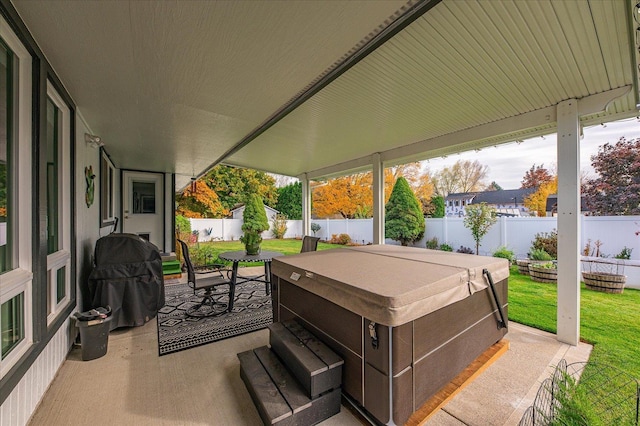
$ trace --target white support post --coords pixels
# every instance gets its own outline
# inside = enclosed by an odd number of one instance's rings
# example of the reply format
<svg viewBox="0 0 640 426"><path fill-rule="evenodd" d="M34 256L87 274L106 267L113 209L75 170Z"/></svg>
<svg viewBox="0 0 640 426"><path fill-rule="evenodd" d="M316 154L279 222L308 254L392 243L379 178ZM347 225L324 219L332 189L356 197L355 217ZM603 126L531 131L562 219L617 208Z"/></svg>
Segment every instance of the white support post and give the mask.
<svg viewBox="0 0 640 426"><path fill-rule="evenodd" d="M311 194L308 177L305 173L301 179L302 193L302 235L311 235Z"/></svg>
<svg viewBox="0 0 640 426"><path fill-rule="evenodd" d="M559 103L557 107L557 121L558 125L557 140L558 182L558 261L557 298L557 338L562 342L574 345L578 344L580 336L580 189L580 154L579 143L580 127L577 100L571 99Z"/></svg>
<svg viewBox="0 0 640 426"><path fill-rule="evenodd" d="M372 154L373 182L373 244L384 244L385 240L384 235L385 234L384 227L384 167L379 153Z"/></svg>

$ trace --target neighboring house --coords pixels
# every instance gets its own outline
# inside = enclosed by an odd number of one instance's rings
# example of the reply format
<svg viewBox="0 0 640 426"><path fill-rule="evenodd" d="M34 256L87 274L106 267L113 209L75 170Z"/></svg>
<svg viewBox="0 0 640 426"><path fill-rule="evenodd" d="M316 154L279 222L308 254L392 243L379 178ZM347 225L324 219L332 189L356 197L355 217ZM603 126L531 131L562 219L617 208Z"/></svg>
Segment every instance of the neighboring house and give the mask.
<svg viewBox="0 0 640 426"><path fill-rule="evenodd" d="M499 216L526 216L530 215L529 209L524 204L524 199L531 194L538 188L529 188L527 189L519 189L463 193L457 193L448 195L445 200L445 210L446 216L454 217L457 216L461 217L465 215L465 208L467 205L485 203L495 208Z"/></svg>
<svg viewBox="0 0 640 426"><path fill-rule="evenodd" d="M547 217L553 217L557 216L557 205L558 203L557 194L552 194L547 197L546 207L545 209ZM585 197L581 197L581 212L584 216L589 214L589 210L586 204Z"/></svg>
<svg viewBox="0 0 640 426"><path fill-rule="evenodd" d="M468 193L453 193L448 195L445 199L445 216L453 217L460 216L464 216L464 212L465 206L471 204L473 200L477 193L475 192Z"/></svg>
<svg viewBox="0 0 640 426"><path fill-rule="evenodd" d="M230 212L230 217L233 219L243 219L243 213L245 208L245 204L237 204ZM264 205L266 215L270 224L273 218L280 212L268 206Z"/></svg>

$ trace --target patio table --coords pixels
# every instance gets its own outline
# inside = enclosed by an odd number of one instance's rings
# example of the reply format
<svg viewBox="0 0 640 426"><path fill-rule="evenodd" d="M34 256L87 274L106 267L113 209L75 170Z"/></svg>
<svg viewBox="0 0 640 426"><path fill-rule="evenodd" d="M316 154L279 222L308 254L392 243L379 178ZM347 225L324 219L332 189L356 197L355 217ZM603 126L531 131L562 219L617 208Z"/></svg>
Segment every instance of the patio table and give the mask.
<svg viewBox="0 0 640 426"><path fill-rule="evenodd" d="M225 252L218 255L220 259L233 262L229 300L229 304L228 311L231 312L234 303L235 291L235 286L250 281L264 282L267 295L271 294L271 263L273 258L285 255L281 252L269 251L262 251L256 255L249 255L244 251L231 251ZM264 262L264 275L246 278L238 276L238 267L240 262L250 262L248 263Z"/></svg>

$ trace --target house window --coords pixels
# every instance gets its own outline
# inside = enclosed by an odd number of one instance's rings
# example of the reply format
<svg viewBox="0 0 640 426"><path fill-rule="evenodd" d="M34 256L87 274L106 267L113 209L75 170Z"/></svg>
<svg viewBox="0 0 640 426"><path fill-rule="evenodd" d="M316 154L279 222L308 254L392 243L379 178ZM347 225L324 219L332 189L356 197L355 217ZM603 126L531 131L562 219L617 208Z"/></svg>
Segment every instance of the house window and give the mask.
<svg viewBox="0 0 640 426"><path fill-rule="evenodd" d="M115 222L115 205L114 201L115 197L115 168L108 155L104 149L101 149L100 180L100 202L101 220L100 225L101 227L110 225Z"/></svg>
<svg viewBox="0 0 640 426"><path fill-rule="evenodd" d="M0 17L0 376L4 376L26 352L32 343L32 231L33 223L31 199L33 191L31 174L33 169L31 129L32 105L32 60L30 55L10 28L6 21Z"/></svg>
<svg viewBox="0 0 640 426"><path fill-rule="evenodd" d="M71 231L70 188L71 184L70 167L70 110L52 85L48 82L47 89L46 130L45 140L46 158L46 204L47 218L46 222L47 234L47 315L48 323L55 319L58 314L70 301L70 275L66 272L70 270L70 237Z"/></svg>

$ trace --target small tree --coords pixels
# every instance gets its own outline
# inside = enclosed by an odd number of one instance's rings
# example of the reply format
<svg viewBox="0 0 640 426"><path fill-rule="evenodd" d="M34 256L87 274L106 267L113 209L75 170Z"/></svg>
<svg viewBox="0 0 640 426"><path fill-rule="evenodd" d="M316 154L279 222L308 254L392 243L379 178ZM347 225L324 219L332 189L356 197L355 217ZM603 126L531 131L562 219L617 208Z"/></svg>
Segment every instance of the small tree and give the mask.
<svg viewBox="0 0 640 426"><path fill-rule="evenodd" d="M425 231L425 222L420 204L418 200L404 177L399 177L394 186L388 202L385 207L385 237L398 241L404 246L406 246L422 238Z"/></svg>
<svg viewBox="0 0 640 426"><path fill-rule="evenodd" d="M315 236L317 232L321 229L321 226L319 224L315 223L311 223L310 228L314 235Z"/></svg>
<svg viewBox="0 0 640 426"><path fill-rule="evenodd" d="M479 254L479 250L480 242L497 220L495 208L484 203L473 205L469 205L465 207L466 215L464 219L464 226L471 230L473 238L476 243L476 254Z"/></svg>
<svg viewBox="0 0 640 426"><path fill-rule="evenodd" d="M243 221L242 230L245 232L239 240L244 243L248 254L258 254L249 251L251 251L249 246L255 246L255 250L259 252L258 245L262 242L261 233L269 228L269 224L262 200L257 194L251 194L245 204L245 208L243 214Z"/></svg>

